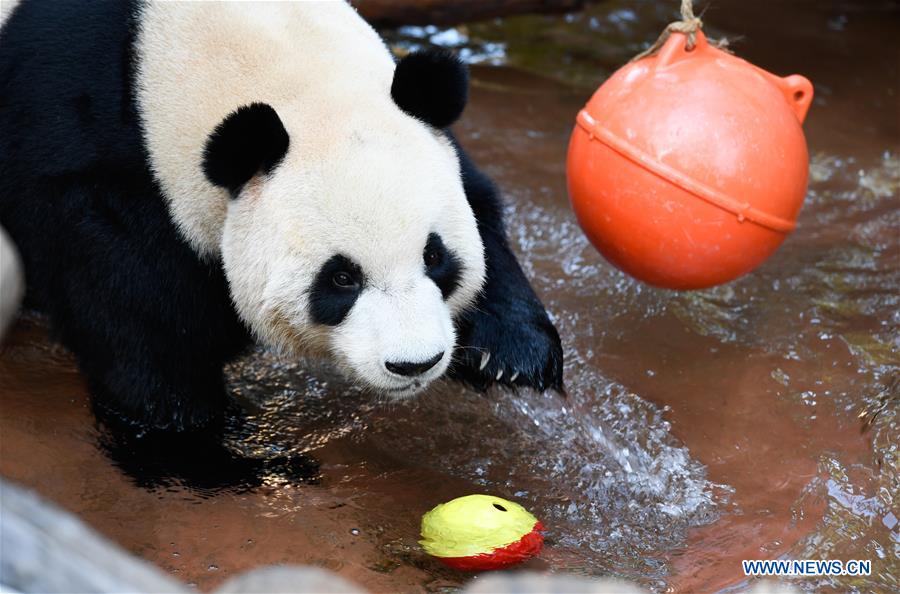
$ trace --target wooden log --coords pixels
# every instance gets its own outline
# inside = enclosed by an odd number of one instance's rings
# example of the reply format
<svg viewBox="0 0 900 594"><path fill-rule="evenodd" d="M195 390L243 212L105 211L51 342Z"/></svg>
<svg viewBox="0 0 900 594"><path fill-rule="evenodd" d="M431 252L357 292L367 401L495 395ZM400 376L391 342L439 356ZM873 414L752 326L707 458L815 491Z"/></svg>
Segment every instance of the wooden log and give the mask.
<svg viewBox="0 0 900 594"><path fill-rule="evenodd" d="M351 0L351 4L356 7L362 16L377 27L393 27L405 25L423 25L430 24L444 26L524 13L555 13L579 10L592 0Z"/></svg>

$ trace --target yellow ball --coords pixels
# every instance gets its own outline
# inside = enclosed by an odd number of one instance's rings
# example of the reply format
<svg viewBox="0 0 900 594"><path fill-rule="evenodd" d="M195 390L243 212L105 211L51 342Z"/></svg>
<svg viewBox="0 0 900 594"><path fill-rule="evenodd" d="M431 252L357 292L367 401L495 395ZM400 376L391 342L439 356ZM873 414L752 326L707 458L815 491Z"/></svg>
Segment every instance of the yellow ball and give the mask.
<svg viewBox="0 0 900 594"><path fill-rule="evenodd" d="M438 505L423 516L421 530L422 539L420 543L430 555L441 558L469 557L479 555L489 555L498 549L519 541L526 535L532 532L538 524L538 520L522 506L495 496L483 495L469 495Z"/></svg>

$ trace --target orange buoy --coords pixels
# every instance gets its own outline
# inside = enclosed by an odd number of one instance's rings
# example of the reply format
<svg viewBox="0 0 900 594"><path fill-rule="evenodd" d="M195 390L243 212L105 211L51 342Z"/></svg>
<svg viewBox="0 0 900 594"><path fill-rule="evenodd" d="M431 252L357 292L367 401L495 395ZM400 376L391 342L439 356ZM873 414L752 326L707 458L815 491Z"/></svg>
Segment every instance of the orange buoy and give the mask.
<svg viewBox="0 0 900 594"><path fill-rule="evenodd" d="M808 152L801 125L814 95L811 82L797 74L782 79L710 44L700 30L692 31L693 47L689 49L688 35L672 31L657 53L622 67L598 89L577 117L568 150L567 171L570 200L579 222L591 242L610 262L629 274L652 285L676 289L697 289L727 282L749 272L766 260L793 229L807 188Z"/></svg>

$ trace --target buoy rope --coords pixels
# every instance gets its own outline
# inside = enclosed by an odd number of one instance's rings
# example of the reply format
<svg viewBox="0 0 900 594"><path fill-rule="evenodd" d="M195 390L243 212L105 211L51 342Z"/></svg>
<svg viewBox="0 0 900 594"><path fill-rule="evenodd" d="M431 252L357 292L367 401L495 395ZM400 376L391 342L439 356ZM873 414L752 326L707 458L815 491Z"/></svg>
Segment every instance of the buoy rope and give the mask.
<svg viewBox="0 0 900 594"><path fill-rule="evenodd" d="M694 14L692 0L681 0L681 21L670 22L652 45L632 58L629 62L634 62L657 53L673 32L685 34L687 38L686 50L690 51L694 48L696 41L696 34L703 26L702 20ZM728 40L724 38L716 41L709 40L709 43L718 48L727 51Z"/></svg>

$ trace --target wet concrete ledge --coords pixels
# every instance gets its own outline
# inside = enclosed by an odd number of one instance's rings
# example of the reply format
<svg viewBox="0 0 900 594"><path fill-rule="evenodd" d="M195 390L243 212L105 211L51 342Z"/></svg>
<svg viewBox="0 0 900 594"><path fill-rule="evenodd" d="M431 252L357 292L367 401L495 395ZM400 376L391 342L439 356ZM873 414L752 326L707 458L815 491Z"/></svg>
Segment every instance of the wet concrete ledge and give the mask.
<svg viewBox="0 0 900 594"><path fill-rule="evenodd" d="M192 589L168 576L149 563L129 554L91 529L77 518L40 498L36 494L0 478L0 515L2 522L0 533L0 591L28 593L82 592L189 593ZM251 592L338 594L364 592L362 588L335 574L321 568L294 566L273 566L250 571L232 578L214 592L240 594ZM643 592L637 587L607 580L595 582L564 576L518 575L490 576L467 590L471 594L514 592L603 592L626 594Z"/></svg>
<svg viewBox="0 0 900 594"><path fill-rule="evenodd" d="M0 552L0 591L26 593L122 592L179 594L193 591L149 563L131 555L94 531L76 517L47 502L32 492L0 478ZM276 593L319 594L346 594L364 592L363 588L322 568L295 566L270 566L246 572L231 579L214 591L221 594ZM472 582L463 592L467 594L641 594L646 591L629 583L610 579L590 580L569 575L509 572L489 575ZM786 594L794 590L772 582L759 584L750 592Z"/></svg>

